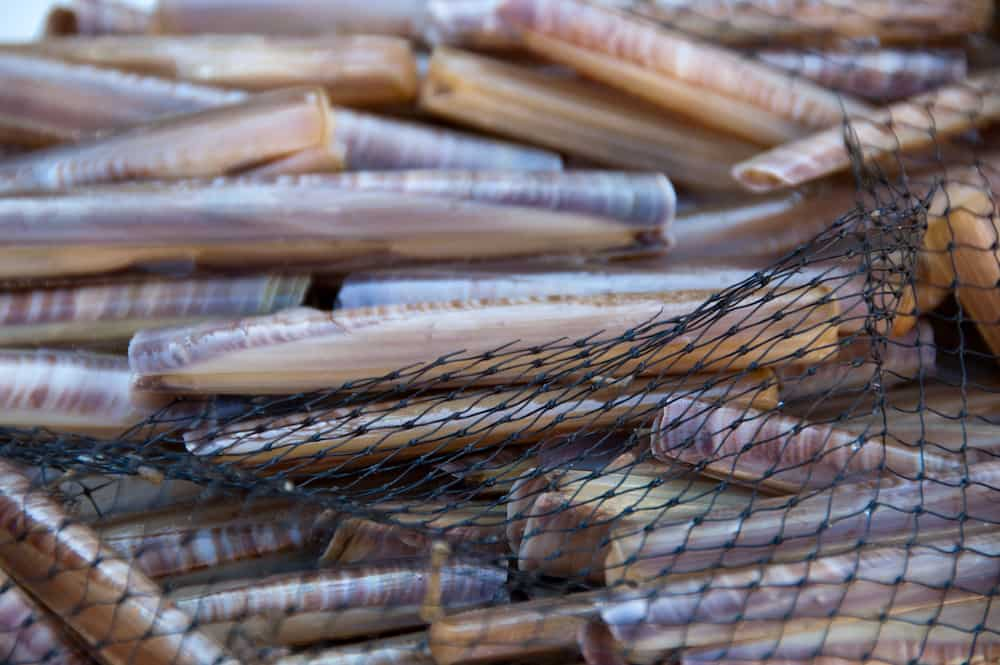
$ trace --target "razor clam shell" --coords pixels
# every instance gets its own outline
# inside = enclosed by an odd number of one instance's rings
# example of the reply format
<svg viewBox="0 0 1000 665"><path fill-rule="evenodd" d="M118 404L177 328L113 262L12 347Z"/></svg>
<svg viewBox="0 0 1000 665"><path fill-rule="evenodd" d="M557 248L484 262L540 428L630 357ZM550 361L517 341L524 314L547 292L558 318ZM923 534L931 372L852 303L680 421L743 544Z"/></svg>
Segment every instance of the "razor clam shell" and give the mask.
<svg viewBox="0 0 1000 665"><path fill-rule="evenodd" d="M518 30L525 45L534 52L570 66L613 87L617 87L707 125L762 145L775 145L801 136L810 131L841 124L845 111L852 114L869 112L867 105L826 90L808 80L794 80L770 67L636 17L575 0L505 0L498 11L502 19Z"/></svg>
<svg viewBox="0 0 1000 665"><path fill-rule="evenodd" d="M273 665L436 665L428 650L426 632L405 634L395 637L304 652L283 657L274 661Z"/></svg>
<svg viewBox="0 0 1000 665"><path fill-rule="evenodd" d="M446 375L460 382L526 381L543 376L572 374L580 359L576 338L597 346L588 353L590 371L601 375L687 373L691 370L735 371L757 364L817 362L836 337L837 308L823 289L800 289L783 293L751 293L728 311L714 313L705 321L665 328L664 322L689 316L715 293L708 291L687 291L634 295L572 297L554 296L522 299L392 306L323 312L302 308L268 316L191 327L138 333L129 345L130 364L144 390L159 391L284 394L346 385L362 379L396 383L431 380ZM653 324L665 338L646 350L642 338L616 341L619 336ZM398 344L399 335L423 340L419 347Z"/></svg>
<svg viewBox="0 0 1000 665"><path fill-rule="evenodd" d="M763 486L776 492L797 493L812 489L823 489L840 482L856 482L887 474L909 478L926 473L936 474L960 470L964 465L959 461L887 439L871 438L841 430L827 424L813 423L753 409L711 404L690 398L680 398L664 407L653 427L652 448L654 456L664 461L678 460L692 465L708 475L735 482Z"/></svg>
<svg viewBox="0 0 1000 665"><path fill-rule="evenodd" d="M4 573L0 570L0 659L12 665L20 663L45 663L49 665L85 665L90 662L69 640L58 621L38 605Z"/></svg>
<svg viewBox="0 0 1000 665"><path fill-rule="evenodd" d="M427 169L476 169L542 171L562 171L562 158L557 154L544 150L440 128L435 128L341 108L335 108L330 111L330 139L335 151L344 152L347 169L359 171L370 170Z"/></svg>
<svg viewBox="0 0 1000 665"><path fill-rule="evenodd" d="M51 29L60 34L100 35L115 34L142 34L149 28L152 16L148 11L135 7L133 3L113 0L73 0L72 5L66 9L69 15L55 22L63 25L52 25L47 20L45 35L52 35Z"/></svg>
<svg viewBox="0 0 1000 665"><path fill-rule="evenodd" d="M751 499L738 490L730 492L721 484L680 477L676 472L669 479L633 477L626 473L591 473L584 471L570 471L516 481L508 505L508 538L518 554L519 570L601 584L605 583L605 559L609 551L611 531L617 525L628 523L637 530L658 520L706 514L715 505L746 507Z"/></svg>
<svg viewBox="0 0 1000 665"><path fill-rule="evenodd" d="M298 39L258 35L217 35L183 36L142 35L59 39L12 45L8 48L52 58L206 85L257 91L305 85L324 87L332 103L355 105L403 103L413 100L417 90L416 64L408 41L388 36L356 36Z"/></svg>
<svg viewBox="0 0 1000 665"><path fill-rule="evenodd" d="M460 44L471 48L484 49L510 49L519 47L518 35L500 20L496 12L501 0L428 0L426 4L424 22L421 34L424 41L430 44Z"/></svg>
<svg viewBox="0 0 1000 665"><path fill-rule="evenodd" d="M587 665L627 665L620 648L607 626L602 621L592 620L580 628L577 633L577 639L580 651Z"/></svg>
<svg viewBox="0 0 1000 665"><path fill-rule="evenodd" d="M750 256L766 258L776 258L812 240L841 218L858 209L859 203L854 187L827 187L815 191L797 192L771 197L760 197L734 203L708 206L679 214L674 225L674 233L678 254L692 260L699 258L734 259Z"/></svg>
<svg viewBox="0 0 1000 665"><path fill-rule="evenodd" d="M93 526L104 543L151 578L173 576L234 562L255 559L272 554L305 550L318 544L322 531L315 528L319 510L283 502L256 502L248 505L241 500L214 505L173 506L159 511L125 515L96 522Z"/></svg>
<svg viewBox="0 0 1000 665"><path fill-rule="evenodd" d="M265 642L273 640L286 644L300 644L422 626L427 622L419 616L433 575L440 574L440 608L449 609L485 604L506 598L507 571L500 568L457 563L444 565L437 573L424 561L407 563L290 574L227 585L223 590L215 587L179 589L172 594L175 603L198 623L226 625L235 621L244 631L256 633L264 628L264 634L254 635Z"/></svg>
<svg viewBox="0 0 1000 665"><path fill-rule="evenodd" d="M12 462L0 460L0 561L5 569L32 597L65 622L102 662L112 665L125 665L138 661L152 665L193 665L208 662L235 664L236 660L220 645L202 633L189 617L166 600L158 587L136 568L110 552L92 530L71 520L58 504L28 480Z"/></svg>
<svg viewBox="0 0 1000 665"><path fill-rule="evenodd" d="M514 443L525 443L580 431L587 431L648 420L660 405L679 395L692 393L724 401L772 403L773 381L767 371L741 376L702 376L682 381L663 380L637 385L631 381L621 387L600 388L590 385L552 389L514 388L506 390L474 391L449 398L434 395L410 400L404 409L394 400L362 406L310 411L282 418L266 418L234 423L221 428L203 428L184 433L188 449L197 455L252 468L260 474L313 472L320 468L346 469L379 467L385 459L391 464L418 456L447 453Z"/></svg>
<svg viewBox="0 0 1000 665"><path fill-rule="evenodd" d="M342 0L334 2L318 2L314 0L244 0L235 12L231 0L159 0L153 23L153 31L164 34L194 34L203 33L236 34L308 35L341 34L380 34L410 37L420 35L427 0L380 0L376 4L359 0Z"/></svg>
<svg viewBox="0 0 1000 665"><path fill-rule="evenodd" d="M18 52L0 52L0 75L5 83L0 88L0 130L17 140L20 128L27 132L20 138L33 146L41 141L51 143L78 139L97 131L127 127L163 116L195 112L217 106L239 103L246 99L243 93L173 82L84 65L74 65Z"/></svg>
<svg viewBox="0 0 1000 665"><path fill-rule="evenodd" d="M218 107L191 114L170 117L75 144L49 148L0 162L0 192L50 191L91 184L133 179L204 177L221 175L236 171L322 143L327 137L327 114L325 97L321 90L290 90L256 95L243 104Z"/></svg>
<svg viewBox="0 0 1000 665"><path fill-rule="evenodd" d="M440 47L433 52L420 96L421 107L432 114L488 132L496 133L606 165L634 169L663 171L681 185L711 190L734 189L738 187L730 175L731 165L749 158L759 150L754 144L714 132L633 99L626 114L615 92L580 79Z"/></svg>
<svg viewBox="0 0 1000 665"><path fill-rule="evenodd" d="M961 36L982 31L992 22L993 8L989 0L933 0L918 2L903 0L847 0L812 2L797 0L599 0L656 21L675 29L709 40L733 45L759 43L816 44L838 39L874 39L880 43L919 43L940 38Z"/></svg>
<svg viewBox="0 0 1000 665"><path fill-rule="evenodd" d="M136 406L132 399L132 378L126 359L113 356L45 350L30 351L0 350L0 375L3 379L0 389L0 421L3 425L24 428L42 427L53 430L116 436L144 422L152 412Z"/></svg>
<svg viewBox="0 0 1000 665"><path fill-rule="evenodd" d="M814 622L842 622L895 617L915 609L947 606L975 594L990 593L1000 570L1000 545L995 534L955 535L917 545L858 551L809 561L746 568L726 573L712 572L674 582L666 578L637 592L624 592L602 605L601 616L615 638L623 644L631 662L650 663L674 649L752 641L770 642L782 640Z"/></svg>
<svg viewBox="0 0 1000 665"><path fill-rule="evenodd" d="M639 225L655 225L663 227L667 237L675 215L676 195L670 181L661 174L601 171L541 172L474 170L419 170L415 171L381 171L280 178L276 182L284 185L363 191L395 193L465 200L505 206L517 206L579 214Z"/></svg>
<svg viewBox="0 0 1000 665"><path fill-rule="evenodd" d="M458 665L464 663L508 662L551 655L575 655L578 651L576 638L579 627L600 616L597 602L608 593L603 590L599 592L579 593L500 606L463 611L435 620L429 631L430 649L437 665Z"/></svg>
<svg viewBox="0 0 1000 665"><path fill-rule="evenodd" d="M865 114L852 114L845 136L845 127L839 125L773 148L735 166L732 175L746 188L755 192L765 192L799 185L847 170L859 151L866 164L881 160L891 163L902 154L937 145L939 141L973 128L988 125L1000 118L1000 70L994 68L931 92L892 104L883 111Z"/></svg>
<svg viewBox="0 0 1000 665"><path fill-rule="evenodd" d="M60 344L101 340L127 340L138 330L153 327L167 327L204 320L268 313L302 304L310 279L302 276L265 275L245 277L181 280L152 280L70 288L35 289L0 293L0 346Z"/></svg>
<svg viewBox="0 0 1000 665"><path fill-rule="evenodd" d="M854 550L860 537L870 544L899 537L910 537L914 532L960 528L966 520L996 523L994 506L1000 495L1000 462L992 461L969 466L966 472L912 480L886 477L872 483L845 483L801 496L779 497L757 501L748 512L722 508L692 520L671 522L666 520L651 530L639 531L625 527L615 532L606 564L609 570L618 568L622 577L640 582L669 573L686 573L765 562L802 561L806 557Z"/></svg>
<svg viewBox="0 0 1000 665"><path fill-rule="evenodd" d="M882 50L850 52L826 51L760 51L755 56L764 62L793 74L810 79L823 86L878 102L888 102L915 95L965 78L967 73L966 57L963 51L914 51L883 49Z"/></svg>
<svg viewBox="0 0 1000 665"><path fill-rule="evenodd" d="M837 665L859 662L898 665L915 662L957 665L964 663L991 663L1000 658L1000 633L996 630L1000 617L1000 606L989 596L971 595L949 604L918 609L881 620L852 621L846 620L819 620L799 622L780 635L776 634L770 639L688 651L683 662L687 665L718 663L720 657L751 665L756 659L802 659L817 656L819 661Z"/></svg>
<svg viewBox="0 0 1000 665"><path fill-rule="evenodd" d="M654 221L624 223L590 216L515 206L504 207L424 196L338 190L305 181L222 183L109 187L44 196L7 197L0 200L0 230L8 240L0 245L0 275L17 278L96 273L145 264L188 262L200 267L249 269L258 266L319 265L326 269L347 270L397 263L608 251L662 252L669 239L669 228Z"/></svg>
<svg viewBox="0 0 1000 665"><path fill-rule="evenodd" d="M842 393L857 394L876 381L883 387L933 376L936 370L936 351L932 327L927 321L920 321L916 329L897 339L881 340L867 336L859 336L842 347L833 361L810 368L781 368L776 372L781 383L782 400L791 401L819 397L826 398ZM878 348L878 357L875 356L874 348Z"/></svg>

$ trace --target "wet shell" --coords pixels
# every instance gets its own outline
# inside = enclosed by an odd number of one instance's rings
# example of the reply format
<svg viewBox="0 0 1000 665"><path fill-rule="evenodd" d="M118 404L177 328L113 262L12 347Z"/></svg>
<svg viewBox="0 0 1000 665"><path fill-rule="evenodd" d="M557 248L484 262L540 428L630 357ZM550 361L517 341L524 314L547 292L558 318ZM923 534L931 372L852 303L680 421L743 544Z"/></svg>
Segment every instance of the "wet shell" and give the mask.
<svg viewBox="0 0 1000 665"><path fill-rule="evenodd" d="M74 0L69 8L56 7L51 10L46 21L45 36L76 35L135 34L143 33L148 29L151 18L150 14L127 3L114 0Z"/></svg>
<svg viewBox="0 0 1000 665"><path fill-rule="evenodd" d="M396 637L310 651L283 657L275 661L273 665L434 665L434 661L428 650L426 632L401 635Z"/></svg>
<svg viewBox="0 0 1000 665"><path fill-rule="evenodd" d="M85 665L90 661L67 638L61 625L4 573L0 572L0 656L6 663L46 663L50 665Z"/></svg>
<svg viewBox="0 0 1000 665"><path fill-rule="evenodd" d="M763 145L782 143L809 131L841 123L845 111L854 114L869 111L867 105L842 97L805 80L795 80L764 65L633 16L574 0L506 0L499 9L500 17L519 30L523 41L532 51L572 67L611 86L618 87L700 122Z"/></svg>

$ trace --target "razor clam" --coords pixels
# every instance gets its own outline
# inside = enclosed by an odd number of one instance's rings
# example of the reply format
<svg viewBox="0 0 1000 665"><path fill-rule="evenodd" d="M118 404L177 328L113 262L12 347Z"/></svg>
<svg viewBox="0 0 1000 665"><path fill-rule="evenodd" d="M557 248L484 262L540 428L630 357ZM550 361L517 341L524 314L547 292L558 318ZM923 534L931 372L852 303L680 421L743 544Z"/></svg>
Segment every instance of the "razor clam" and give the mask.
<svg viewBox="0 0 1000 665"><path fill-rule="evenodd" d="M102 437L120 436L141 425L155 412L151 409L140 408L132 399L132 377L126 359L113 356L41 349L36 351L0 350L0 423L5 426L20 428L45 428L53 431L82 433Z"/></svg>
<svg viewBox="0 0 1000 665"><path fill-rule="evenodd" d="M986 664L996 662L1000 655L1000 632L996 628L1000 619L1000 606L991 595L969 595L951 602L899 613L884 619L853 620L840 618L796 622L783 631L775 630L769 639L746 641L686 651L683 663L689 665L716 664L727 659L749 665L759 659L797 659L811 659L817 655L819 661L835 665L852 665L859 662L898 665L916 662L955 665L967 663Z"/></svg>
<svg viewBox="0 0 1000 665"><path fill-rule="evenodd" d="M573 471L523 478L515 482L509 496L507 532L511 547L518 553L519 570L601 584L605 582L605 559L609 550L611 529L617 524L626 523L636 530L662 519L677 519L708 514L714 505L745 507L750 504L750 495L738 489L732 490L716 482L683 477L684 469L676 468L666 479L633 476L628 473Z"/></svg>
<svg viewBox="0 0 1000 665"><path fill-rule="evenodd" d="M989 0L930 0L918 2L903 0L846 0L811 2L796 0L600 0L676 29L708 40L731 44L775 43L812 44L836 40L873 39L880 43L919 43L941 38L962 36L983 31L992 22L993 8Z"/></svg>
<svg viewBox="0 0 1000 665"><path fill-rule="evenodd" d="M845 344L838 352L835 360L809 368L781 368L776 372L781 385L781 396L785 402L810 398L826 398L839 393L857 394L875 382L884 387L908 381L921 380L934 374L936 367L936 349L931 324L922 320L916 329L898 339L891 338L883 340L862 335Z"/></svg>
<svg viewBox="0 0 1000 665"><path fill-rule="evenodd" d="M957 298L963 311L962 317L974 322L995 358L1000 357L1000 320L997 309L1000 299L996 287L1000 278L1000 264L998 260L997 239L1000 232L1000 218L996 210L990 177L978 169L992 168L997 157L992 154L984 167L974 167L949 176L932 200L927 211L927 225L919 258L927 262L927 281L932 284L948 285Z"/></svg>
<svg viewBox="0 0 1000 665"><path fill-rule="evenodd" d="M350 385L360 380L402 384L433 381L468 384L567 378L580 370L580 358L586 358L589 373L604 376L640 374L684 374L692 371L738 371L749 366L787 363L808 364L824 358L837 336L838 309L824 288L782 291L757 291L734 301L732 308L692 319L715 291L687 291L615 296L555 296L505 300L390 306L324 312L302 308L269 316L157 331L140 331L129 345L130 364L143 390L172 393L288 394ZM423 341L417 346L399 343L400 336Z"/></svg>
<svg viewBox="0 0 1000 665"><path fill-rule="evenodd" d="M295 89L255 95L242 104L223 106L191 114L174 116L70 145L52 147L0 162L0 193L55 190L91 184L132 179L204 177L222 175L236 171L320 144L327 139L327 107L324 93L317 89Z"/></svg>
<svg viewBox="0 0 1000 665"><path fill-rule="evenodd" d="M863 330L869 314L862 267L845 260L840 265L817 262L794 270L781 270L769 276L733 261L720 264L681 263L667 255L664 259L635 260L626 265L578 265L538 264L402 268L355 273L345 278L338 294L337 305L347 308L382 305L566 295L585 296L692 290L722 291L733 288L753 288L762 282L780 288L803 286L816 283L828 288L841 311L839 325L841 335Z"/></svg>
<svg viewBox="0 0 1000 665"><path fill-rule="evenodd" d="M890 163L902 154L934 146L943 139L957 135L971 128L989 125L1000 117L1000 69L993 69L925 94L898 102L877 113L852 113L847 129L839 125L773 148L735 166L732 175L748 189L755 192L764 192L799 185L847 170L860 153L865 162L886 161Z"/></svg>
<svg viewBox="0 0 1000 665"><path fill-rule="evenodd" d="M558 171L562 169L562 161L559 155L548 151L482 137L446 129L431 127L341 108L333 108L330 112L330 132L331 150L345 154L345 167L350 170L447 169L478 169L540 171Z"/></svg>
<svg viewBox="0 0 1000 665"><path fill-rule="evenodd" d="M68 7L57 6L51 9L46 19L44 34L47 37L73 35L140 34L148 29L151 18L151 13L135 7L133 3L113 0L72 0L72 4Z"/></svg>
<svg viewBox="0 0 1000 665"><path fill-rule="evenodd" d="M750 256L765 258L776 258L812 240L840 219L859 209L860 202L855 188L836 186L769 197L759 197L739 202L696 207L691 211L678 215L674 229L678 254L692 260L699 258L734 259Z"/></svg>
<svg viewBox="0 0 1000 665"><path fill-rule="evenodd" d="M254 559L271 554L304 550L318 544L324 530L315 528L320 510L307 506L297 506L287 501L255 502L251 504L238 500L207 505L174 505L158 511L123 515L98 521L92 525L103 542L120 556L152 578L178 575L233 562Z"/></svg>
<svg viewBox="0 0 1000 665"><path fill-rule="evenodd" d="M847 52L806 50L802 51L765 51L755 54L760 60L790 73L810 79L825 87L866 98L876 102L888 102L915 95L943 85L965 79L967 71L965 52L956 50L912 51L893 49L881 49L870 51Z"/></svg>
<svg viewBox="0 0 1000 665"><path fill-rule="evenodd" d="M545 598L495 607L467 610L436 619L429 630L429 643L431 652L437 665L459 665L465 663L509 662L551 655L569 656L578 652L576 637L579 629L589 621L599 617L599 601L607 595L606 589L596 592L578 593L552 598Z"/></svg>
<svg viewBox="0 0 1000 665"><path fill-rule="evenodd" d="M207 427L184 434L189 451L217 462L249 467L259 474L312 472L322 468L376 468L416 457L536 441L578 431L586 431L648 420L658 407L680 395L691 394L741 404L753 403L774 404L775 383L769 371L758 371L742 376L698 376L637 383L630 381L604 388L591 384L551 389L516 387L499 390L470 391L451 396L429 395L409 399L402 409L398 401L377 402L361 407L352 406L307 412L284 417L239 421L221 428Z"/></svg>
<svg viewBox="0 0 1000 665"><path fill-rule="evenodd" d="M272 665L435 665L428 649L426 632L406 634L394 637L304 652L282 657L274 661Z"/></svg>
<svg viewBox="0 0 1000 665"><path fill-rule="evenodd" d="M865 549L809 561L749 567L725 572L712 571L678 580L654 580L640 590L623 592L603 603L600 615L625 650L630 663L655 663L674 649L718 645L721 652L728 645L747 642L794 642L817 623L841 624L869 620L889 621L915 610L947 607L979 594L990 594L1000 571L1000 542L994 533L961 534L957 531L950 536L882 549Z"/></svg>
<svg viewBox="0 0 1000 665"><path fill-rule="evenodd" d="M7 240L0 244L0 276L18 278L96 273L138 265L187 262L199 267L247 269L258 266L320 266L327 270L348 270L396 263L498 258L608 251L632 253L662 252L668 244L673 198L668 182L660 178L644 179L646 195L633 210L614 193L600 208L624 219L611 219L559 209L565 202L548 199L557 209L532 208L529 197L523 205L505 206L428 196L344 190L323 186L323 181L308 178L264 182L246 181L171 185L123 185L48 195L0 198L0 232ZM558 192L560 188L534 186L521 193ZM598 177L590 182L623 183L630 178ZM579 205L577 196L569 206Z"/></svg>
<svg viewBox="0 0 1000 665"><path fill-rule="evenodd" d="M608 628L601 620L591 620L577 630L577 640L579 649L587 665L627 665L626 661L619 646Z"/></svg>
<svg viewBox="0 0 1000 665"><path fill-rule="evenodd" d="M887 474L909 478L926 473L935 474L962 469L963 462L885 438L854 434L823 423L813 423L753 409L711 404L684 397L665 406L653 425L652 446L654 456L664 461L678 460L690 464L710 476L755 486L760 484L772 491L791 494L808 490L826 488L837 482L856 482Z"/></svg>
<svg viewBox="0 0 1000 665"><path fill-rule="evenodd" d="M431 602L436 608L451 609L485 604L506 598L506 569L462 563L450 563L436 569L424 560L393 564L289 574L226 585L177 589L172 595L175 604L200 624L216 624L214 632L225 634L235 623L242 632L266 644L298 645L423 626L427 623L420 615L433 576L440 576L440 597Z"/></svg>
<svg viewBox="0 0 1000 665"><path fill-rule="evenodd" d="M0 76L5 81L0 90L0 131L11 140L19 139L31 145L75 140L100 130L119 129L167 115L189 113L217 106L239 103L246 97L243 93L172 82L83 65L69 64L32 55L13 52L0 52Z"/></svg>
<svg viewBox="0 0 1000 665"><path fill-rule="evenodd" d="M206 85L257 91L304 85L324 87L332 103L354 105L405 103L415 98L417 89L416 66L409 43L399 38L379 36L354 36L302 39L248 35L167 36L141 35L59 39L8 45L3 48L76 62Z"/></svg>
<svg viewBox="0 0 1000 665"><path fill-rule="evenodd" d="M101 662L111 665L125 665L139 661L153 665L193 665L209 662L235 665L236 661L223 647L202 632L189 617L166 600L158 587L134 566L119 558L102 545L96 534L85 526L73 522L57 503L29 481L14 464L0 459L0 564L33 598L63 620Z"/></svg>
<svg viewBox="0 0 1000 665"><path fill-rule="evenodd" d="M59 622L42 608L0 569L0 660L6 663L45 663L49 665L85 665L90 662L68 638Z"/></svg>
<svg viewBox="0 0 1000 665"><path fill-rule="evenodd" d="M646 581L670 573L683 573L761 563L803 561L807 557L839 553L856 549L859 537L870 543L911 536L920 531L959 529L970 520L996 524L995 505L1000 496L1000 461L969 465L966 472L926 476L919 480L887 477L868 483L843 483L798 496L757 500L749 511L723 507L693 520L663 521L654 528L643 530L623 526L614 532L606 564L607 570L617 570L616 580Z"/></svg>
<svg viewBox="0 0 1000 665"><path fill-rule="evenodd" d="M426 557L430 554L435 540L442 541L464 556L476 559L501 560L508 551L503 525L506 517L503 507L484 502L436 503L425 501L416 509L393 502L381 502L372 507L389 521L379 521L358 517L339 516L335 526L327 527L325 522L320 521L320 527L333 529L333 533L320 559L321 564L339 566Z"/></svg>
<svg viewBox="0 0 1000 665"><path fill-rule="evenodd" d="M498 133L602 164L626 168L662 170L681 185L714 190L735 188L729 166L749 158L759 150L754 144L706 130L688 120L668 115L658 108L632 100L626 113L617 95L600 86L567 76L445 48L436 48L431 58L420 96L421 107L433 114L485 131Z"/></svg>
<svg viewBox="0 0 1000 665"><path fill-rule="evenodd" d="M59 344L100 341L127 341L133 333L145 328L174 326L205 320L268 313L300 305L309 284L309 278L300 276L263 275L246 277L170 280L118 281L104 285L30 289L0 293L0 346Z"/></svg>
<svg viewBox="0 0 1000 665"><path fill-rule="evenodd" d="M576 0L504 0L498 11L502 19L519 30L522 41L533 52L572 67L589 76L712 127L762 145L779 144L805 135L809 131L840 125L845 111L856 115L870 111L867 105L824 89L808 80L794 80L770 67L639 18Z"/></svg>

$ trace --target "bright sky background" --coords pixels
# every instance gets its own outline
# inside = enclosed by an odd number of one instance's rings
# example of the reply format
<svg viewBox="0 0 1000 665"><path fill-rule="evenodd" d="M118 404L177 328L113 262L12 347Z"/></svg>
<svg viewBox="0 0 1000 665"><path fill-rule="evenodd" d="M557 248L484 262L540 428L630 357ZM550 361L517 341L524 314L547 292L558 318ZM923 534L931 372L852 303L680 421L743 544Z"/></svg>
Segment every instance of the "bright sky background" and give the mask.
<svg viewBox="0 0 1000 665"><path fill-rule="evenodd" d="M60 3L53 0L0 0L0 41L25 40L33 39L40 31L44 17L50 7ZM129 4L140 6L152 6L156 0L124 0ZM71 0L63 3L67 5L72 5Z"/></svg>

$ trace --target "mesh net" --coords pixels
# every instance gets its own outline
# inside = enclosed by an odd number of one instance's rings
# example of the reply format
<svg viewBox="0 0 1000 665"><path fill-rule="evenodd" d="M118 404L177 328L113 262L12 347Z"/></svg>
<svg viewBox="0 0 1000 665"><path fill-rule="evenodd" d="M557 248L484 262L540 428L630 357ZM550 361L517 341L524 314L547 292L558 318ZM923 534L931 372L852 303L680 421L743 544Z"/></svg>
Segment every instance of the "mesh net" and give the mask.
<svg viewBox="0 0 1000 665"><path fill-rule="evenodd" d="M9 663L438 663L811 663L815 665L989 663L1000 660L1000 617L992 602L1000 581L1000 399L1000 263L993 186L998 176L992 122L1000 109L989 33L992 2L952 1L567 2L507 2L499 15L517 23L517 7L563 5L557 26L614 5L612 17L718 46L737 62L765 63L780 85L815 84L840 95L842 120L825 133L797 130L789 142L764 138L735 169L744 186L778 193L752 195L700 188L694 173L663 171L679 185L676 245L662 257L573 253L573 259L406 266L362 276L317 276L307 298L335 327L311 338L304 310L137 335L132 341L129 408L88 395L119 380L117 373L87 375L31 373L36 366L59 367L69 350L12 350L0 396L0 658ZM543 45L564 38L542 20L520 27L531 52L567 65ZM628 43L607 51L584 39L573 47L633 69ZM459 2L434 9L467 18L493 9ZM66 416L70 400L94 400L85 423ZM472 40L468 24L437 31L434 39ZM705 120L722 147L735 139L719 127L736 119ZM705 114L716 113L718 91L705 75ZM259 336L253 344L228 346L230 329ZM8 296L39 287L28 279L9 283ZM788 123L764 120L761 132L788 133ZM516 52L480 56L524 66ZM155 371L137 354L168 357ZM580 69L614 92L593 64ZM493 22L473 27L502 42ZM863 99L870 109L860 115L845 102ZM163 3L168 14L198 2ZM639 115L657 92L633 101ZM78 283L61 275L48 289ZM618 98L622 123L633 107Z"/></svg>

